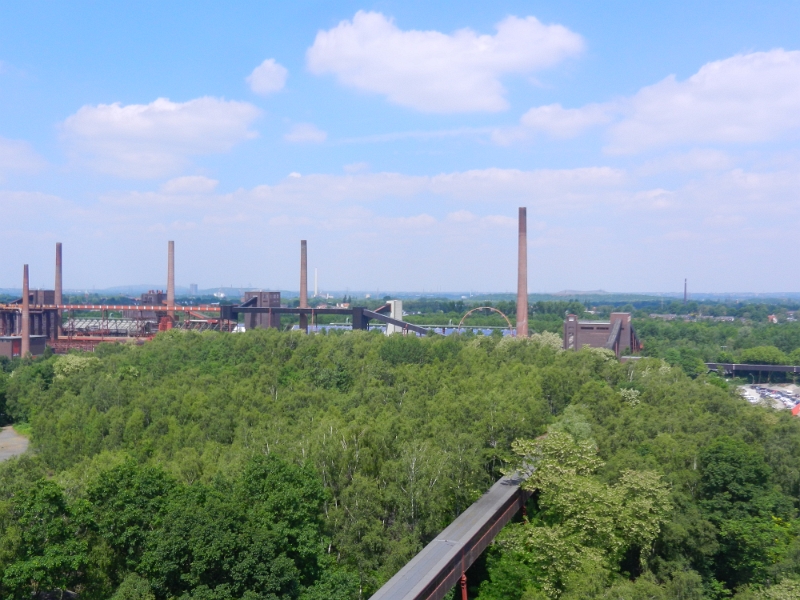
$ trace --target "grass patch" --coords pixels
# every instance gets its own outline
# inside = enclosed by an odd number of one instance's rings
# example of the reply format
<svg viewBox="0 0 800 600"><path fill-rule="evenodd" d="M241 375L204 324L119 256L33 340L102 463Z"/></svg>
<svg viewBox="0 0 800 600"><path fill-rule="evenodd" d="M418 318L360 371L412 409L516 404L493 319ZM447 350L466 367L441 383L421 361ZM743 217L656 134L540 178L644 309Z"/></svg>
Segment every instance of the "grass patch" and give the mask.
<svg viewBox="0 0 800 600"><path fill-rule="evenodd" d="M12 425L15 432L25 437L31 438L32 433L32 428L31 424L27 423L17 423Z"/></svg>

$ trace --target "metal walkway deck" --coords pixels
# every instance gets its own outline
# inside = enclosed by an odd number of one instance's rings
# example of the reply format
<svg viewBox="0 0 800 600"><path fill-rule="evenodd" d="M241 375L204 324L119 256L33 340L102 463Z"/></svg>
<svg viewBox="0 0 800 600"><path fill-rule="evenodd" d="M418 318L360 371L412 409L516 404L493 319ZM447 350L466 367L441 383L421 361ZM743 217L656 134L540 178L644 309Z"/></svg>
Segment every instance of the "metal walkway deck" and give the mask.
<svg viewBox="0 0 800 600"><path fill-rule="evenodd" d="M497 482L476 502L460 515L443 531L372 596L370 600L439 600L453 588L465 572L475 561L508 521L521 510L530 494L519 487L521 482L519 478L504 477Z"/></svg>

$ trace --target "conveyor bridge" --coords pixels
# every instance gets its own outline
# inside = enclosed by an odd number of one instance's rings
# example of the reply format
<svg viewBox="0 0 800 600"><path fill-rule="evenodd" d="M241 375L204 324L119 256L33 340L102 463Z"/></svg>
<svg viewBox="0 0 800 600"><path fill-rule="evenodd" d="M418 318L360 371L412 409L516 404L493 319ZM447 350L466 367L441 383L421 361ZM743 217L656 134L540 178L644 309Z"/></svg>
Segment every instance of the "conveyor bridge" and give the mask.
<svg viewBox="0 0 800 600"><path fill-rule="evenodd" d="M530 494L520 487L521 479L517 477L504 477L494 484L484 495L457 518L371 597L371 600L440 600L456 585L460 583L462 599L466 600L466 572L503 527L522 509Z"/></svg>

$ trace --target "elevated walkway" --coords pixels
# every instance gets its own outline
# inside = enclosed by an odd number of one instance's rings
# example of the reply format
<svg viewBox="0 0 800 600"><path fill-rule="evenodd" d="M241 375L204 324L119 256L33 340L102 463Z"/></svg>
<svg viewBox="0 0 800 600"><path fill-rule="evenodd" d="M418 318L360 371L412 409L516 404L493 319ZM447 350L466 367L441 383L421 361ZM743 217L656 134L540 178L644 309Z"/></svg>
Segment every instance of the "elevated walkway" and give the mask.
<svg viewBox="0 0 800 600"><path fill-rule="evenodd" d="M523 507L530 493L520 488L521 479L514 477L504 477L494 484L484 495L457 518L371 597L371 600L440 600L459 582L470 567L499 532Z"/></svg>

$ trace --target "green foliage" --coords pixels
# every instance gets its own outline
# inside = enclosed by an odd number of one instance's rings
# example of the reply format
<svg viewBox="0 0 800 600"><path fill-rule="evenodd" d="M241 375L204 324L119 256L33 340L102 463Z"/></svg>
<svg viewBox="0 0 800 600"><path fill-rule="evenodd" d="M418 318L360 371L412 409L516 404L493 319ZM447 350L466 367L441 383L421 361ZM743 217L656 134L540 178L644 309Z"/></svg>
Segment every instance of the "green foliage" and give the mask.
<svg viewBox="0 0 800 600"><path fill-rule="evenodd" d="M797 519L797 458L800 454L800 424L787 413L747 406L728 389L706 384L705 377L692 381L662 363L646 359L626 366L627 374L616 392L597 379L584 384L544 438L517 441L512 446L522 459L515 467L530 474L526 486L535 491L526 522L508 526L488 552L488 578L482 584L479 598L722 598L750 584L753 590L781 589L774 583L800 575L800 523Z"/></svg>
<svg viewBox="0 0 800 600"><path fill-rule="evenodd" d="M196 555L211 521L227 524L224 539L241 537L236 523L212 516L225 510L245 521L256 517L229 505L220 482L245 476L252 456L273 456L304 469L303 481L322 481L322 489L298 496L305 486L295 481L286 503L314 512L316 537L286 521L279 545L270 534L252 548L267 557L268 546L288 548L275 556L275 578L252 573L246 577L263 577L280 594L321 595L355 588L367 596L497 479L513 439L541 434L553 415L541 393L540 370L551 366L582 381L613 378L617 365L582 354L560 353L535 341L504 339L387 337L365 332L313 336L260 330L240 334L167 332L142 347L102 347L86 360L40 359L18 370L9 398L17 418L30 418L38 460L55 472L70 497L90 502L94 544L104 554L102 571L81 584L114 591L131 571L147 579L156 596L204 588L204 594L223 593L204 574ZM173 569L169 551L180 553L190 570ZM212 571L221 569L221 554L202 558ZM162 543L154 547L144 523L159 530ZM278 569L283 556L292 563L297 573ZM336 560L323 564L318 555L322 547ZM171 510L188 505L194 517ZM257 560L234 552L236 561ZM312 523L310 514L303 514L300 523ZM185 588L175 587L176 578L187 583ZM563 395L559 407L570 403Z"/></svg>
<svg viewBox="0 0 800 600"><path fill-rule="evenodd" d="M4 547L5 561L0 587L5 597L24 598L42 591L72 589L78 583L88 560L88 548L79 514L75 507L69 506L60 488L53 482L41 480L33 486L13 498L4 520L3 534L0 538L0 547Z"/></svg>
<svg viewBox="0 0 800 600"><path fill-rule="evenodd" d="M110 600L155 600L155 596L147 579L140 576L135 573L129 573L122 582Z"/></svg>
<svg viewBox="0 0 800 600"><path fill-rule="evenodd" d="M514 469L530 472L523 486L536 493L536 511L531 520L506 529L500 542L522 566L510 567L516 571L528 571L527 586L540 590L549 598L557 598L568 588L586 595L587 572L591 572L589 587L601 591L614 573L619 572L622 559L631 550L648 552L670 510L667 487L658 474L648 471L623 471L618 481L612 484L605 483L595 476L602 463L591 440L577 441L565 431L551 430L547 435L534 441L516 441L513 449L522 459ZM494 575L482 586L481 597L498 597L500 590L492 589L494 581L503 579ZM575 582L576 573L581 575L581 584ZM499 587L504 588L507 584L500 580Z"/></svg>
<svg viewBox="0 0 800 600"><path fill-rule="evenodd" d="M237 477L218 476L212 484L182 485L159 468L139 465L130 460L101 473L88 483L86 495L70 500L54 481L38 480L13 497L5 515L0 562L0 592L4 597L24 598L36 593L57 590L81 590L82 597L105 598L109 588L116 588L115 598L167 599L181 597L214 598L314 598L325 592L332 597L350 597L358 578L331 563L325 552L330 543L323 533L322 505L326 497L320 481L309 468L290 465L274 456L251 457Z"/></svg>
<svg viewBox="0 0 800 600"><path fill-rule="evenodd" d="M753 364L787 364L789 359L785 353L773 346L757 346L759 347L749 348L741 351L739 355L739 359L742 363Z"/></svg>
<svg viewBox="0 0 800 600"><path fill-rule="evenodd" d="M670 341L678 351L674 366L652 357L623 365L601 350L561 351L553 334L522 340L490 336L390 337L363 332L310 335L257 330L241 334L166 332L144 346L101 346L94 354L21 361L3 367L8 414L31 424L33 453L0 465L0 597L30 597L33 592L78 591L82 598L359 598L367 597L488 488L506 467L527 468L534 491L526 522L509 526L489 552L481 598L714 598L784 589L800 575L800 534L796 512L800 488L800 422L787 413L751 405L698 367L704 347ZM754 348L757 326L746 333L737 325L730 334ZM542 313L555 324L560 327L561 314Z"/></svg>
<svg viewBox="0 0 800 600"><path fill-rule="evenodd" d="M800 364L800 323L786 323L772 324L764 322L741 321L729 322L711 322L707 321L687 322L680 320L667 322L646 318L636 318L634 324L637 334L644 344L643 355L663 358L672 364L681 366L690 374L701 371L697 362L711 362L761 364ZM766 320L768 312L764 312L762 321Z"/></svg>

